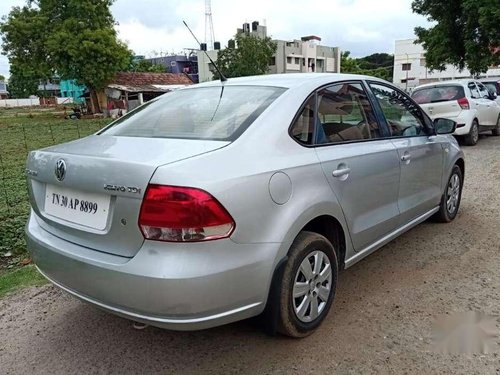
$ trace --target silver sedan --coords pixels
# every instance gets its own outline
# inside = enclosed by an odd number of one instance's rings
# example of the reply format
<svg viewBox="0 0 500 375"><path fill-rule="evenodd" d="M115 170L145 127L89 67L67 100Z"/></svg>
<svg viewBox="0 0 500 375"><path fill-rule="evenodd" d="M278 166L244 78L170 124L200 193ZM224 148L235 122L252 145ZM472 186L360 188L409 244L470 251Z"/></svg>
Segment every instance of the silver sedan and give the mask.
<svg viewBox="0 0 500 375"><path fill-rule="evenodd" d="M92 136L30 153L26 164L32 211L26 228L28 247L40 272L56 285L83 300L131 320L175 330L202 329L260 315L266 330L296 337L307 336L321 324L333 303L339 269L347 268L406 231L431 217L443 222L453 221L459 209L465 167L463 154L452 136L456 123L445 119L431 120L413 100L387 82L367 76L328 74L289 74L231 79L225 82L216 81L180 89L149 102Z"/></svg>

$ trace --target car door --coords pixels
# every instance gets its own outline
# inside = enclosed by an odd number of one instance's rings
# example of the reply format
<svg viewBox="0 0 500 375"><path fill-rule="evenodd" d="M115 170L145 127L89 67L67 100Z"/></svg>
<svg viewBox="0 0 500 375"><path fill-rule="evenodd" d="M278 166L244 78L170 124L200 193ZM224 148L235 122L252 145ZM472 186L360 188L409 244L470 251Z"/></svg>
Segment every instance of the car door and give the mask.
<svg viewBox="0 0 500 375"><path fill-rule="evenodd" d="M401 169L399 185L398 206L400 213L400 226L405 224L428 212L439 205L442 193L443 145L436 136L431 122L423 113L422 109L402 92L391 86L379 83L371 82L369 85L384 116L387 125L391 133L390 137L397 150Z"/></svg>
<svg viewBox="0 0 500 375"><path fill-rule="evenodd" d="M480 125L488 125L489 121L488 117L489 115L489 111L488 107L486 103L486 99L482 98L479 89L474 81L469 81L467 84L471 99L470 102L470 107L472 110L476 110L478 121Z"/></svg>
<svg viewBox="0 0 500 375"><path fill-rule="evenodd" d="M351 236L355 251L360 251L398 226L399 214L397 202L400 168L397 150L390 139L384 139L385 129L381 128L361 82L347 82L332 85L318 91L316 97L316 151L326 179L341 205Z"/></svg>
<svg viewBox="0 0 500 375"><path fill-rule="evenodd" d="M490 99L490 95L486 87L480 82L476 82L481 98L481 104L484 109L484 121L479 123L482 125L492 126L496 125L498 114L496 108L497 106L494 100Z"/></svg>

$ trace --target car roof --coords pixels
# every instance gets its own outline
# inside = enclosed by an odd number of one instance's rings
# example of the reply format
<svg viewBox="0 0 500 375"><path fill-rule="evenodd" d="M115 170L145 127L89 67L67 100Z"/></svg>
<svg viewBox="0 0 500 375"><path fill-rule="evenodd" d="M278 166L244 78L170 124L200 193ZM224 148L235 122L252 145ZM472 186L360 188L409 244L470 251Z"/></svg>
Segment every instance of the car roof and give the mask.
<svg viewBox="0 0 500 375"><path fill-rule="evenodd" d="M470 77L470 79L449 80L445 81L438 81L417 86L414 90L420 89L422 88L426 88L438 86L457 85L462 85L472 81L478 81Z"/></svg>
<svg viewBox="0 0 500 375"><path fill-rule="evenodd" d="M331 73L288 73L284 74L270 74L266 75L231 78L226 81L223 85L245 85L268 86L291 88L299 86L306 83L310 84L314 82L319 86L337 81L356 80L370 80L384 82L386 82L382 80L371 76L351 74ZM221 86L221 80L216 80L195 85L198 87L203 86Z"/></svg>

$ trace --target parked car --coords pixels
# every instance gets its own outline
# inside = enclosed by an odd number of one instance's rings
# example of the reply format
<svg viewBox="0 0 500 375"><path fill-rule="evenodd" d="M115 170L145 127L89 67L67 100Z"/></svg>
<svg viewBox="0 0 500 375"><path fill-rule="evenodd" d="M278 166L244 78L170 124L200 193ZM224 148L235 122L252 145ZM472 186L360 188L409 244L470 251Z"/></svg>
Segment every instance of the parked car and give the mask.
<svg viewBox="0 0 500 375"><path fill-rule="evenodd" d="M431 120L407 95L385 81L367 76L315 73L276 75L231 79L222 84L218 81L185 87L149 102L116 121L93 136L29 153L27 164L28 187L32 210L26 229L28 248L40 272L57 286L83 300L131 320L175 330L192 330L208 328L261 314L267 331L298 337L307 336L320 325L330 308L336 292L338 270L352 265L416 225L433 216L444 222L453 221L459 209L464 173L464 156L452 134L456 124L446 119Z"/></svg>
<svg viewBox="0 0 500 375"><path fill-rule="evenodd" d="M482 84L486 86L486 87L490 92L494 94L495 100L500 106L500 77L492 77L490 78L484 78L479 80Z"/></svg>
<svg viewBox="0 0 500 375"><path fill-rule="evenodd" d="M465 141L467 145L475 145L479 141L479 133L489 131L496 136L500 135L500 106L495 102L495 98L486 88L482 83L474 80L459 80L455 81L448 81L438 82L422 85L415 88L411 95L414 100L421 106L432 119L440 117L451 119L458 123L454 135L464 137Z"/></svg>

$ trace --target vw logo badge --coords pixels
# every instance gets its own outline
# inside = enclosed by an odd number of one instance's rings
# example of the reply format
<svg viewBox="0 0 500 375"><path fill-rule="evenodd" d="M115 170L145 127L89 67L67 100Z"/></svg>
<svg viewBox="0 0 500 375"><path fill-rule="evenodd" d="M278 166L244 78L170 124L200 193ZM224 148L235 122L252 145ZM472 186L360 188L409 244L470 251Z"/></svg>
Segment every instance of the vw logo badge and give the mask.
<svg viewBox="0 0 500 375"><path fill-rule="evenodd" d="M66 165L64 160L60 159L56 162L55 172L55 176L58 181L63 181L65 177L66 173Z"/></svg>

